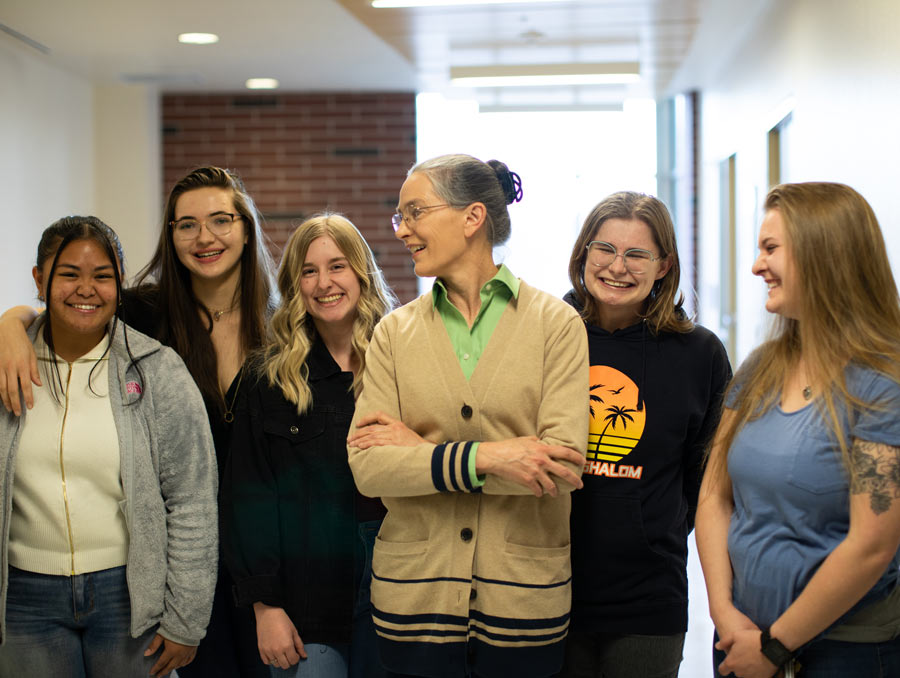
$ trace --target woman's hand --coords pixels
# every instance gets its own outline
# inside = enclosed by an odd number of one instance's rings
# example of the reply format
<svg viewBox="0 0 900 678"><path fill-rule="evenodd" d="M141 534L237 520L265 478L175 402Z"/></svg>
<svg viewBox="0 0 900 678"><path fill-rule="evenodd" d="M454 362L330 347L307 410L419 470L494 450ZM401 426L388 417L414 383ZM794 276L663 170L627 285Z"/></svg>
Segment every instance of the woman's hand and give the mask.
<svg viewBox="0 0 900 678"><path fill-rule="evenodd" d="M298 663L301 658L307 658L303 643L294 625L283 608L271 606L258 602L253 605L256 619L258 642L258 647L263 663L285 669Z"/></svg>
<svg viewBox="0 0 900 678"><path fill-rule="evenodd" d="M775 675L778 669L761 651L761 637L759 628L743 629L728 634L727 638L721 638L715 647L727 653L726 659L719 665L718 670L724 677L733 672L739 678L770 678Z"/></svg>
<svg viewBox="0 0 900 678"><path fill-rule="evenodd" d="M393 418L379 411L361 417L358 421L355 432L348 437L347 444L364 450L374 446L389 445L409 447L428 442L405 425L402 421Z"/></svg>
<svg viewBox="0 0 900 678"><path fill-rule="evenodd" d="M157 633L144 653L144 656L150 656L154 654L164 645L161 655L150 670L150 676L166 676L172 671L188 664L195 658L197 646L184 645L164 637Z"/></svg>
<svg viewBox="0 0 900 678"><path fill-rule="evenodd" d="M33 407L34 401L31 384L42 386L34 349L24 330L32 323L37 313L32 307L22 306L10 309L0 317L0 400L6 408L18 417L22 412L19 391L21 385L25 403L29 409Z"/></svg>
<svg viewBox="0 0 900 678"><path fill-rule="evenodd" d="M749 649L744 643L746 633L751 640L755 637L755 651L763 660L768 661L760 652L760 630L754 622L732 605L729 604L726 609L715 616L714 621L719 639L715 647L727 654L726 660L719 666L719 671L722 675L726 676L733 672L737 675L743 677L745 673L739 673L738 665L745 671L748 660L752 660L752 641ZM774 665L769 673L765 674L767 678L775 672Z"/></svg>
<svg viewBox="0 0 900 678"><path fill-rule="evenodd" d="M584 463L584 458L581 453L570 448L545 443L532 435L493 442L480 442L476 455L476 474L492 474L528 488L537 498L547 494L556 497L559 493L554 477L579 489L584 486L580 476ZM561 463L566 462L576 465L579 471L578 475Z"/></svg>

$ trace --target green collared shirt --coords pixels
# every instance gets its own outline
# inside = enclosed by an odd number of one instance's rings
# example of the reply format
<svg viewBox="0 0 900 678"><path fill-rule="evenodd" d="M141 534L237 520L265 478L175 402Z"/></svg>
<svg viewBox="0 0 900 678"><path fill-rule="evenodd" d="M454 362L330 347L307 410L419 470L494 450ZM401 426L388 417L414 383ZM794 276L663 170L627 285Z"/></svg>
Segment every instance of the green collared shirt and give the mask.
<svg viewBox="0 0 900 678"><path fill-rule="evenodd" d="M484 284L480 291L481 307L470 329L463 315L448 299L447 290L441 280L436 280L432 289L433 305L441 317L465 376L469 380L498 322L510 299L518 297L519 281L503 263L496 275Z"/></svg>
<svg viewBox="0 0 900 678"><path fill-rule="evenodd" d="M519 295L519 281L505 265L501 264L496 275L484 284L480 291L481 306L470 329L463 315L449 300L446 288L438 278L435 282L432 291L433 306L441 317L466 379L470 379L509 301ZM478 477L474 470L477 451L477 443L469 457L469 474L475 487L484 485L484 479Z"/></svg>

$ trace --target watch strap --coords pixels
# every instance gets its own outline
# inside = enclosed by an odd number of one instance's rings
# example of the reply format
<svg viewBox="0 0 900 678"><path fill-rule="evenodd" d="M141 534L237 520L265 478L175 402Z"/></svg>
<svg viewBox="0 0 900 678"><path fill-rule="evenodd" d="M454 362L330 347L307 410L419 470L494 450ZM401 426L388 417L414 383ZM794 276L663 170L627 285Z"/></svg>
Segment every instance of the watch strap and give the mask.
<svg viewBox="0 0 900 678"><path fill-rule="evenodd" d="M793 659L793 653L784 646L778 639L771 636L769 627L764 627L761 631L760 641L762 654L777 667L782 667Z"/></svg>

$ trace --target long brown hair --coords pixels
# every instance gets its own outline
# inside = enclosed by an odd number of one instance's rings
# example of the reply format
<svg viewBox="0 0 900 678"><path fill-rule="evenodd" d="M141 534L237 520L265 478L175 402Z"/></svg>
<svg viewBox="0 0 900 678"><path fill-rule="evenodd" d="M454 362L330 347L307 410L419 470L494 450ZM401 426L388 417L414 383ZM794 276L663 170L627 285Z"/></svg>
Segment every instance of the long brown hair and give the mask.
<svg viewBox="0 0 900 678"><path fill-rule="evenodd" d="M668 257L671 262L671 267L664 277L655 282L643 316L655 334L664 331L684 333L692 331L693 325L683 308L684 298L679 291L680 269L674 226L666 206L656 197L636 192L622 191L610 195L596 205L586 219L575 242L569 263L569 275L576 299L581 307L583 320L597 325L600 315L599 304L587 290L584 280L587 247L603 223L608 219L637 220L647 225L650 230L661 257Z"/></svg>
<svg viewBox="0 0 900 678"><path fill-rule="evenodd" d="M194 295L189 272L179 260L174 246L170 224L174 218L177 199L189 191L207 187L220 188L231 192L236 211L241 215L247 238L241 256L240 282L234 296L241 309L240 342L244 357L264 344L267 320L274 308L272 272L274 268L261 227L261 216L239 177L228 170L212 166L204 166L193 170L174 185L167 199L157 248L150 262L138 275L136 285L140 288L152 277L158 290L158 307L162 312L157 339L174 348L184 361L208 404L224 411L224 398L218 383L217 359L210 335L212 330L212 317L210 311ZM198 309L204 314L205 322L201 321Z"/></svg>
<svg viewBox="0 0 900 678"><path fill-rule="evenodd" d="M287 400L297 405L298 412L302 414L311 406L311 392L307 382L308 370L306 363L315 335L315 326L298 288L307 252L312 242L322 236L330 237L344 256L359 281L360 293L352 330L351 346L358 368L352 387L357 394L360 390L365 366L365 356L375 325L395 306L396 298L388 287L369 247L357 228L343 216L335 214L325 214L311 217L296 229L287 242L277 278L282 303L272 317L269 340L266 349L266 358L262 368L268 376L270 385L279 387Z"/></svg>
<svg viewBox="0 0 900 678"><path fill-rule="evenodd" d="M796 366L802 355L809 379L823 395L819 404L839 445L847 469L848 451L836 404L843 403L866 410L879 404L864 402L847 391L844 368L851 362L878 371L900 383L900 300L877 218L867 201L853 189L840 183L810 183L776 185L766 197L765 211L779 210L784 226L784 244L793 266L799 303L798 318L777 317L769 339L752 353L739 369L725 398L736 415L725 418L710 460L711 471L719 482L727 479L727 454L741 426L765 413L779 400L787 374Z"/></svg>

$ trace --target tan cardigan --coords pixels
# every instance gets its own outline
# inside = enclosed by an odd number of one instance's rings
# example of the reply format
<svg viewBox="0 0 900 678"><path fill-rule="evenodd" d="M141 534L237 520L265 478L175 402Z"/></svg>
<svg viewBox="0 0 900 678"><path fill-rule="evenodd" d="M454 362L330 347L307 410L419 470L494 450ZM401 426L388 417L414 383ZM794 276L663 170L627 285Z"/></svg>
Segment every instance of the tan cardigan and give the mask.
<svg viewBox="0 0 900 678"><path fill-rule="evenodd" d="M388 511L374 550L372 599L383 659L391 671L429 676L458 676L469 670L484 676L543 676L559 670L570 609L569 511L571 486L560 484L560 496L535 498L526 488L490 475L481 491L472 491L467 471L467 441L493 441L529 435L585 453L588 429L588 354L585 327L573 308L523 282L517 299L510 300L469 382L463 375L447 333L429 293L387 316L377 327L367 354L367 367L355 417L378 410L398 418L432 443L411 447L381 446L365 450L349 447L349 461L361 493L381 497Z"/></svg>

